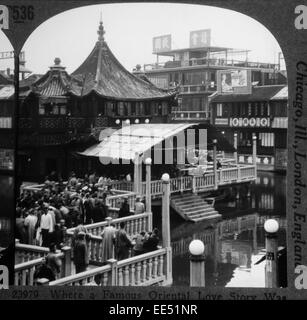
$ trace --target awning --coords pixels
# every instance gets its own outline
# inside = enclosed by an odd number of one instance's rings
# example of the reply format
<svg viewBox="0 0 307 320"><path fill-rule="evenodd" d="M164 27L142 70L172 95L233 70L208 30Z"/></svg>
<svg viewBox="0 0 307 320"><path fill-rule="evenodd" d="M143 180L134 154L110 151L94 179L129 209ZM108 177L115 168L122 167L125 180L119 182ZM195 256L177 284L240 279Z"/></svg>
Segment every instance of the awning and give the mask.
<svg viewBox="0 0 307 320"><path fill-rule="evenodd" d="M144 126L144 124L136 124L124 127L114 132L108 137L98 144L91 147L80 153L81 155L96 157L114 159L134 160L137 154L141 156L147 151L157 144L170 137L175 135L184 130L190 127L197 125L196 123L183 123L179 124L171 123L165 124L148 124Z"/></svg>
<svg viewBox="0 0 307 320"><path fill-rule="evenodd" d="M286 86L283 88L276 94L270 99L272 100L287 100L288 98L288 86Z"/></svg>

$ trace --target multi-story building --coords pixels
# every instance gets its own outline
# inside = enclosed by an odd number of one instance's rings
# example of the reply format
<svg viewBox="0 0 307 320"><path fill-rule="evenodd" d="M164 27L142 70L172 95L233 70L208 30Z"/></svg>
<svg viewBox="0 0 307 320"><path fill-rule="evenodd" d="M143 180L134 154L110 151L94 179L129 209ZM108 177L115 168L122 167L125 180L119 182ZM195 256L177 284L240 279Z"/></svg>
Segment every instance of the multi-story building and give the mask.
<svg viewBox="0 0 307 320"><path fill-rule="evenodd" d="M258 167L263 169L274 170L285 170L287 163L287 131L288 123L287 112L288 90L287 86L283 85L270 85L268 86L253 86L250 93L246 94L234 93L218 93L211 99L212 122L224 135L230 143L234 143L234 134L237 134L238 153L240 162L251 162L252 146L252 136L256 134L257 142Z"/></svg>
<svg viewBox="0 0 307 320"><path fill-rule="evenodd" d="M256 83L261 86L286 83L286 78L279 70L279 64L252 62L248 60L248 50L238 50L231 48L211 46L209 40L201 42L202 39L210 39L210 30L203 30L195 32L191 32L190 44L190 48L171 50L169 45L166 49L155 50L155 43L154 48L157 58L156 63L149 64L145 64L142 70L137 70L137 73L144 72L147 78L157 86L164 89L168 89L176 87L179 89L178 102L178 106L172 110L172 120L177 121L205 121L209 122L211 118L210 103L210 97L217 89L217 71L230 69L235 70L251 70L251 82ZM159 62L160 57L169 57L170 61ZM161 36L161 41L165 40L165 36ZM200 40L197 40L197 35Z"/></svg>
<svg viewBox="0 0 307 320"><path fill-rule="evenodd" d="M128 72L115 57L104 40L104 29L101 22L98 32L99 37L93 50L77 70L70 74L66 72L59 58L55 59L53 66L42 76L31 76L20 82L20 96L18 153L19 175L21 179L34 180L40 179L54 171L61 174L64 179L69 171L73 170L79 173L92 170L90 160L85 157L78 157L77 152L99 141L99 135L102 129L112 127L119 128L123 122L138 123L167 122L174 102L175 93L158 88L152 84L143 80ZM12 154L12 131L15 127L13 108L14 102L13 98L14 88L11 84L0 89L6 91L6 96L1 98L0 92L0 151L10 149ZM4 120L10 123L7 125L1 125Z"/></svg>

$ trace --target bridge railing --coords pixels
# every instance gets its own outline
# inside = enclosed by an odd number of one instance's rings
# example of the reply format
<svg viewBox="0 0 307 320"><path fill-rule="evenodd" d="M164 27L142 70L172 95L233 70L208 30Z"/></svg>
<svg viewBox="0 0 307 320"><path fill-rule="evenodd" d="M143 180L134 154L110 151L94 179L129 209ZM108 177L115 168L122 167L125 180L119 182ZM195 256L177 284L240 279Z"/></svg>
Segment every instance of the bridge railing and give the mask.
<svg viewBox="0 0 307 320"><path fill-rule="evenodd" d="M115 225L115 228L119 229L121 222L125 222L125 230L129 236L133 236L143 231L151 231L152 227L152 212L146 212L144 213L135 215L131 215L126 217L114 219L110 219L109 221L105 221L97 223L85 225L86 229L90 234L100 236L104 228L112 223ZM68 236L73 235L75 228L71 228L66 230Z"/></svg>
<svg viewBox="0 0 307 320"><path fill-rule="evenodd" d="M41 257L36 259L27 261L22 263L16 264L14 268L14 285L18 286L23 285L27 285L31 286L35 285L34 276L36 269L42 265L45 261L45 257ZM71 247L63 247L60 252L57 253L57 257L60 258L62 263L59 277L65 277L71 274Z"/></svg>
<svg viewBox="0 0 307 320"><path fill-rule="evenodd" d="M115 195L109 196L106 198L106 202L109 206L111 209L116 208L120 208L124 198L127 197L130 208L130 210L134 210L136 199L137 194L133 192L124 192L126 193L122 193Z"/></svg>
<svg viewBox="0 0 307 320"><path fill-rule="evenodd" d="M154 251L119 261L112 259L108 260L108 264L104 266L80 273L50 282L49 285L55 285L59 286L64 285L68 285L72 286L79 285L98 285L94 282L95 278L100 278L100 286L148 286L156 284L170 284L172 280L168 278L167 269L167 262L169 258L169 251L165 248Z"/></svg>
<svg viewBox="0 0 307 320"><path fill-rule="evenodd" d="M240 166L240 180L249 180L256 179L256 169L254 165L249 165L247 166Z"/></svg>
<svg viewBox="0 0 307 320"><path fill-rule="evenodd" d="M45 257L49 252L49 248L36 246L32 245L24 244L19 243L19 240L16 240L15 245L15 264L18 264L30 261L36 259Z"/></svg>

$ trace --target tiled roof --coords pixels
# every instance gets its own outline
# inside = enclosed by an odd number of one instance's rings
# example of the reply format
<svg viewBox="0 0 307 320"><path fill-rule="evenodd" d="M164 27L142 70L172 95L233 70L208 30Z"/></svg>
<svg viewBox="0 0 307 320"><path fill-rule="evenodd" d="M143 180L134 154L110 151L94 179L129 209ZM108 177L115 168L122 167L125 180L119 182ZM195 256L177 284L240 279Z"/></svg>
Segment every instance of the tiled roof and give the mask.
<svg viewBox="0 0 307 320"><path fill-rule="evenodd" d="M264 101L268 101L282 89L286 86L284 85L271 85L269 86L256 86L252 88L252 93L250 94L218 94L214 97L213 97L211 101L212 103L223 102L235 102Z"/></svg>
<svg viewBox="0 0 307 320"><path fill-rule="evenodd" d="M120 100L135 100L158 99L172 97L175 93L160 89L151 83L143 80L137 77L125 69L115 57L102 37L97 42L94 48L90 54L77 70L73 72L72 76L81 81L83 80L83 84L82 95L86 95L93 91L104 97Z"/></svg>
<svg viewBox="0 0 307 320"><path fill-rule="evenodd" d="M75 94L76 95L80 95L81 90L80 86L75 79L68 75L64 68L55 68L50 70L43 76L33 83L33 91L38 94L45 97L54 97L63 96L69 93Z"/></svg>

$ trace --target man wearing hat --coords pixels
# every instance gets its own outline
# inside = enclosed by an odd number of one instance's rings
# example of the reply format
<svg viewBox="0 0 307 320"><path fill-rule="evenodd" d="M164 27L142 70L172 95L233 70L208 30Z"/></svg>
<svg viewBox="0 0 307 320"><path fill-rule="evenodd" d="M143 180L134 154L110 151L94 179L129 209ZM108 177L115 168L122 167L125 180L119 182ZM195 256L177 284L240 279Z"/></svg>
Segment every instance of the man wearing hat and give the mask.
<svg viewBox="0 0 307 320"><path fill-rule="evenodd" d="M76 271L76 273L85 272L89 263L88 254L88 250L85 239L85 232L81 231L77 234L77 239L74 245L73 251L74 255L74 263Z"/></svg>
<svg viewBox="0 0 307 320"><path fill-rule="evenodd" d="M136 198L135 209L135 214L141 214L145 212L145 206L143 202L142 201L141 202L142 198L139 194Z"/></svg>

